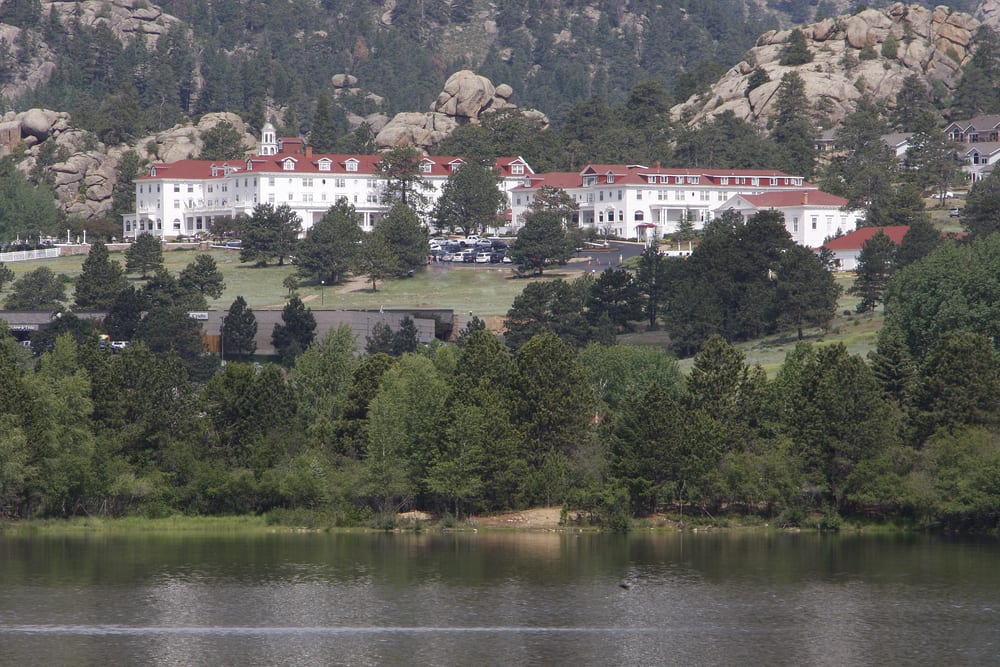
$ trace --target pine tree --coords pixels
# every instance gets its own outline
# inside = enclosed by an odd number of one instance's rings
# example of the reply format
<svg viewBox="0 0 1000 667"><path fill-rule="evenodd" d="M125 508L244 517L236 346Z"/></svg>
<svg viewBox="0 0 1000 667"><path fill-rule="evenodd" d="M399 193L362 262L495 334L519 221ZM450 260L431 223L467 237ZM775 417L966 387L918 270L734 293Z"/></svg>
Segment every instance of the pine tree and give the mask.
<svg viewBox="0 0 1000 667"><path fill-rule="evenodd" d="M125 251L126 269L129 273L139 272L142 278L146 278L150 272L163 267L163 254L161 242L159 238L147 232L138 235L129 248Z"/></svg>
<svg viewBox="0 0 1000 667"><path fill-rule="evenodd" d="M272 334L272 343L285 365L291 366L298 355L305 351L313 340L315 335L316 321L310 309L306 308L301 300L297 297L292 297L283 309L282 314L283 325L275 323Z"/></svg>
<svg viewBox="0 0 1000 667"><path fill-rule="evenodd" d="M783 66L794 66L806 64L813 60L813 56L808 47L805 36L797 27L791 33L787 44L781 53L779 64Z"/></svg>
<svg viewBox="0 0 1000 667"><path fill-rule="evenodd" d="M222 323L222 350L225 358L249 358L256 352L256 336L258 328L257 322L253 313L242 296L238 296L231 305Z"/></svg>
<svg viewBox="0 0 1000 667"><path fill-rule="evenodd" d="M126 288L127 282L122 268L119 262L111 260L107 248L103 242L97 241L91 245L90 251L83 265L81 275L77 278L75 288L75 302L77 307L82 309L105 310L110 308L120 292Z"/></svg>
<svg viewBox="0 0 1000 667"><path fill-rule="evenodd" d="M777 167L786 172L807 177L811 177L815 168L817 134L810 116L811 109L806 93L803 79L796 72L789 72L783 76L777 91L777 97L775 105L776 116L771 137L779 148Z"/></svg>
<svg viewBox="0 0 1000 667"><path fill-rule="evenodd" d="M878 304L883 301L890 277L894 267L894 260L896 248L893 242L880 228L870 239L863 244L858 260L857 276L853 284L849 289L849 293L861 297L861 301L857 304L857 312L862 313L874 311Z"/></svg>

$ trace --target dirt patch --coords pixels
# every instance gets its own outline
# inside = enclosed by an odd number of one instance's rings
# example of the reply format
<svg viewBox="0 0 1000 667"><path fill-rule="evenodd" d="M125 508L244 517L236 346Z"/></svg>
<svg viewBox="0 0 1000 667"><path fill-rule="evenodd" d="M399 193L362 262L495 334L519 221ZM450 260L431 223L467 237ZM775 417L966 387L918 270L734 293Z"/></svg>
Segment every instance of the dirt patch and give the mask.
<svg viewBox="0 0 1000 667"><path fill-rule="evenodd" d="M515 512L494 515L473 517L472 521L479 526L489 528L535 528L539 529L560 527L561 508L539 508Z"/></svg>

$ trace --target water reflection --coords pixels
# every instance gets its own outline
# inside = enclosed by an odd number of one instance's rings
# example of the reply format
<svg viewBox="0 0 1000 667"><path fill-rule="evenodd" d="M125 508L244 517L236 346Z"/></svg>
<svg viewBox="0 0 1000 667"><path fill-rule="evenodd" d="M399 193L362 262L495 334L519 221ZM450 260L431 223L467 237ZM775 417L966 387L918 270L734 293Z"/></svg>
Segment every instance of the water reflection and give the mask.
<svg viewBox="0 0 1000 667"><path fill-rule="evenodd" d="M510 664L514 663L643 664L706 664L729 663L815 664L991 662L1000 650L998 547L994 542L953 541L923 537L793 535L776 533L599 535L570 533L388 534L339 533L216 537L192 536L0 537L0 639L5 662L40 664L134 663L176 665L215 664Z"/></svg>

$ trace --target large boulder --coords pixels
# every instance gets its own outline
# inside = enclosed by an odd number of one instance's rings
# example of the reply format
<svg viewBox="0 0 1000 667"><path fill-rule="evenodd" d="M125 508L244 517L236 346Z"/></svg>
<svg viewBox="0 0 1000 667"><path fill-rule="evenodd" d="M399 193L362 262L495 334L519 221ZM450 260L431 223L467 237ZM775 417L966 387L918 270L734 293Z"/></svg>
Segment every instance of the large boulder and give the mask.
<svg viewBox="0 0 1000 667"><path fill-rule="evenodd" d="M857 100L864 94L883 100L891 107L906 78L915 74L929 85L943 85L945 89L954 90L960 80L961 68L971 57L975 32L980 24L973 16L941 7L933 9L898 2L883 10L867 9L855 15L823 20L801 28L813 59L810 63L793 67L780 65L780 58L790 31L771 31L761 36L742 65L730 69L711 89L673 107L670 114L674 120L687 119L692 126L722 112L730 111L740 118L766 126L773 117L776 98L775 91L785 73L794 71L804 80L807 97L816 103L817 112L828 123L834 125L853 110ZM748 80L753 68L763 68L771 82L748 92ZM895 58L881 47L891 36L897 43ZM875 59L862 60L860 51L865 48L874 48ZM994 10L987 15L1000 19L1000 0L993 0Z"/></svg>
<svg viewBox="0 0 1000 667"><path fill-rule="evenodd" d="M497 90L490 80L469 70L462 70L451 75L447 80L442 91L435 102L431 104L431 111L445 114L449 116L460 117L466 121L478 119L480 113L489 107Z"/></svg>
<svg viewBox="0 0 1000 667"><path fill-rule="evenodd" d="M20 118L20 123L21 133L23 137L33 137L39 141L43 141L51 135L54 126L61 116L67 116L64 114L46 109L34 108L25 112Z"/></svg>
<svg viewBox="0 0 1000 667"><path fill-rule="evenodd" d="M507 108L517 108L510 100L513 96L513 90L507 83L496 86L488 79L469 70L460 70L448 78L441 93L430 106L430 111L424 114L411 112L398 114L378 131L375 142L381 150L402 145L412 145L426 150L450 134L457 126L469 123L478 123L484 114ZM548 127L549 119L539 112L534 112L530 117L540 128Z"/></svg>

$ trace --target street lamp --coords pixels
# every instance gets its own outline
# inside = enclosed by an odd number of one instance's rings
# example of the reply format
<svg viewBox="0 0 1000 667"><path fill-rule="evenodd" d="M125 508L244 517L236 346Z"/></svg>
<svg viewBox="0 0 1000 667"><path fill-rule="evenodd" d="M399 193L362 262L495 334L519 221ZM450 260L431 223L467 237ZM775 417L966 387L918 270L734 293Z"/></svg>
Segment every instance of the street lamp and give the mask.
<svg viewBox="0 0 1000 667"><path fill-rule="evenodd" d="M325 305L325 280L321 280L321 305Z"/></svg>
<svg viewBox="0 0 1000 667"><path fill-rule="evenodd" d="M221 361L220 365L225 367L226 361L224 355L224 329L226 318L226 316L222 316L220 323L220 355Z"/></svg>

